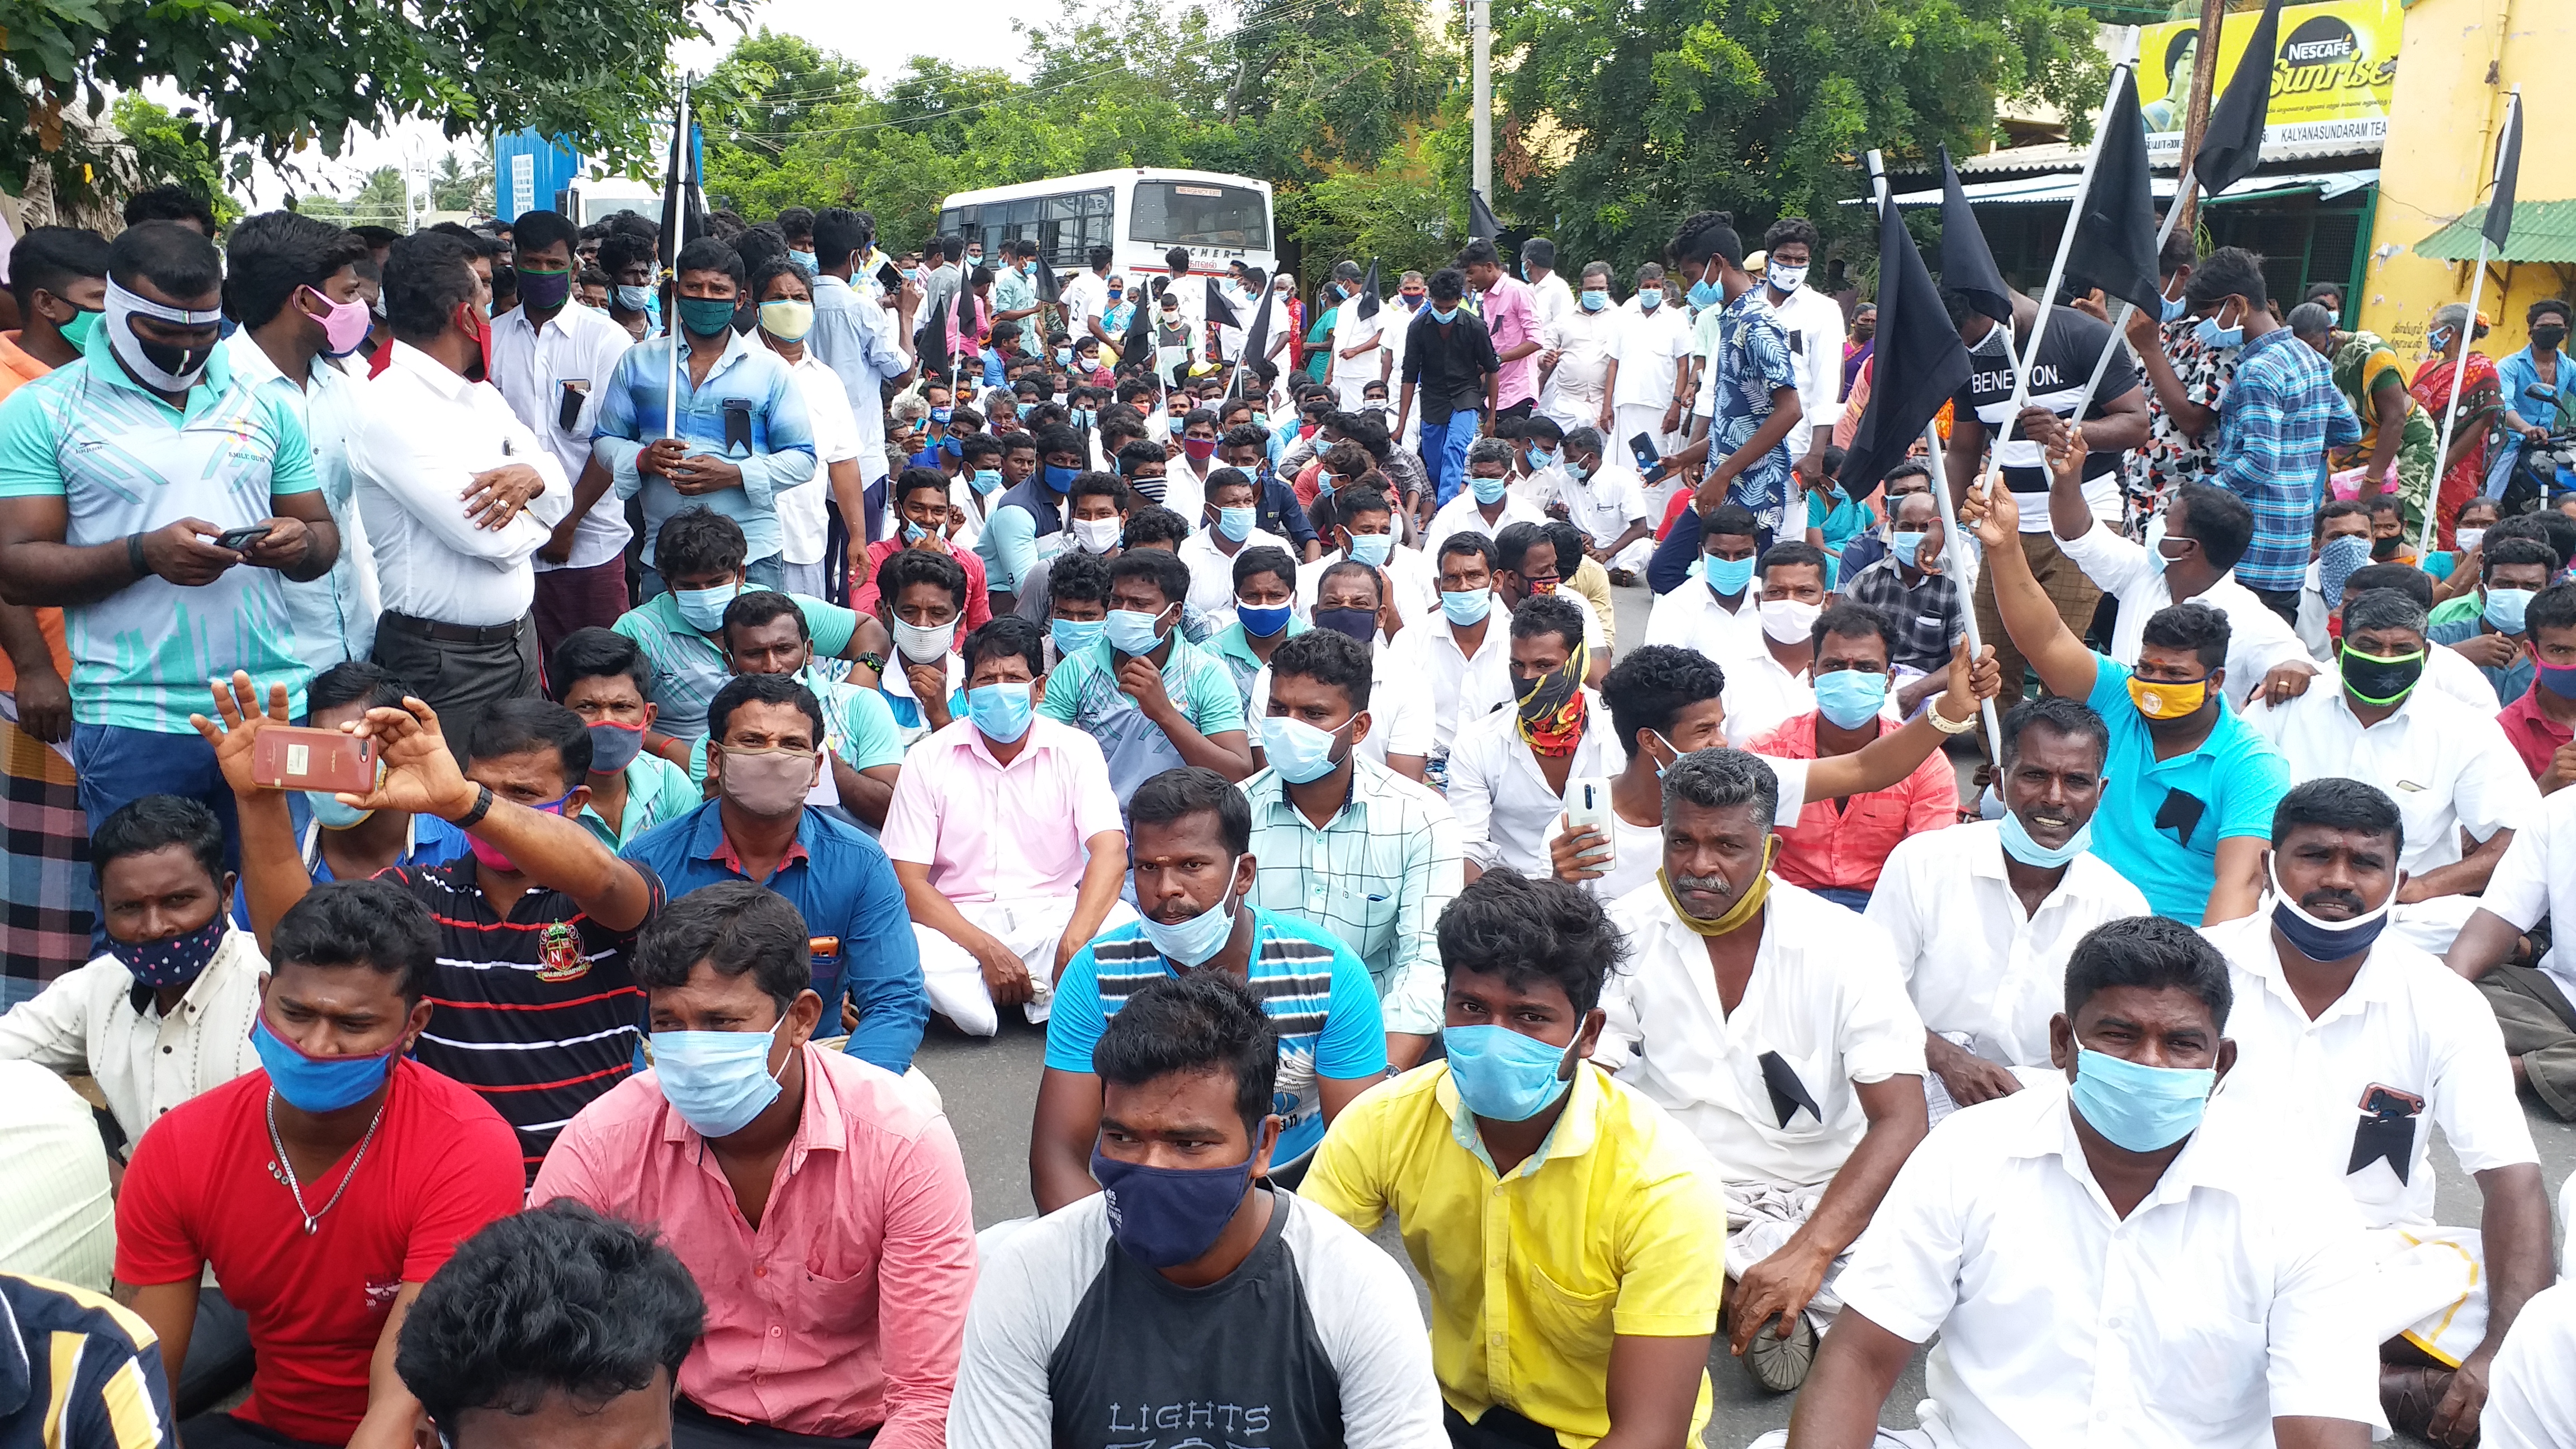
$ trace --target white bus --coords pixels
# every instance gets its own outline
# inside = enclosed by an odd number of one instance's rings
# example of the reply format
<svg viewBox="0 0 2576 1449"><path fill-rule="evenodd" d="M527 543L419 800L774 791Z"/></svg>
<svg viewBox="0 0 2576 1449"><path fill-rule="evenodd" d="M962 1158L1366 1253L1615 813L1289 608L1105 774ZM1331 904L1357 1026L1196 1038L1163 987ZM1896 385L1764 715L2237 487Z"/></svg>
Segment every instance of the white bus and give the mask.
<svg viewBox="0 0 2576 1449"><path fill-rule="evenodd" d="M1266 182L1242 176L1169 168L1132 168L1088 173L950 195L940 209L937 231L981 240L988 258L996 256L1002 240L1027 237L1039 242L1039 261L1063 274L1086 267L1089 248L1106 243L1114 248L1113 271L1129 276L1165 273L1167 252L1176 245L1190 250L1193 274L1224 275L1235 260L1271 273L1276 265L1271 186Z"/></svg>

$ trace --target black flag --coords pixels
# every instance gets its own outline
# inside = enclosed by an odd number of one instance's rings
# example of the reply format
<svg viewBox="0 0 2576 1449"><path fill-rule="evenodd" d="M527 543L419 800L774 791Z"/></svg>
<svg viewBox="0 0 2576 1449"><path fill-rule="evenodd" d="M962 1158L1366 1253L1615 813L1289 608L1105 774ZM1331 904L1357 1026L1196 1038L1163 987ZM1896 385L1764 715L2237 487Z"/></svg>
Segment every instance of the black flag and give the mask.
<svg viewBox="0 0 2576 1449"><path fill-rule="evenodd" d="M1940 285L1968 297L1973 310L2001 324L2012 324L2012 292L2002 277L1958 178L1945 145L1940 153L1944 192L1940 254Z"/></svg>
<svg viewBox="0 0 2576 1449"><path fill-rule="evenodd" d="M1354 315L1362 321L1375 317L1381 308L1379 261L1373 256L1361 286L1361 293Z"/></svg>
<svg viewBox="0 0 2576 1449"><path fill-rule="evenodd" d="M949 320L953 300L958 294L952 290L933 305L915 336L915 348L920 377L924 382L934 381L947 382L954 362L948 346Z"/></svg>
<svg viewBox="0 0 2576 1449"><path fill-rule="evenodd" d="M2076 291L2094 287L2160 317L2162 306L2157 239L2159 224L2133 74L2124 68L2114 76L2115 98L2096 144L2102 148L2079 213L2071 219L2075 230L2065 274Z"/></svg>
<svg viewBox="0 0 2576 1449"><path fill-rule="evenodd" d="M1152 325L1151 315L1154 305L1146 287L1131 287L1126 298L1131 307L1131 318L1119 344L1120 362L1128 365L1144 363L1150 372L1153 354Z"/></svg>
<svg viewBox="0 0 2576 1449"><path fill-rule="evenodd" d="M1224 295L1220 279L1212 276L1205 279L1206 308L1205 321L1228 327L1239 327L1241 323L1231 303Z"/></svg>
<svg viewBox="0 0 2576 1449"><path fill-rule="evenodd" d="M1862 497L1904 458L1942 406L1966 383L1972 370L1966 350L1948 316L1921 255L1895 204L1886 204L1881 219L1877 344L1871 357L1871 394L1841 476L1843 486Z"/></svg>
<svg viewBox="0 0 2576 1449"><path fill-rule="evenodd" d="M693 163L695 149L683 150L698 129L693 123L684 129L675 123L673 138L666 159L666 168L662 183L663 199L659 258L665 278L676 277L677 257L686 244L707 234L707 212Z"/></svg>
<svg viewBox="0 0 2576 1449"><path fill-rule="evenodd" d="M2522 138L2521 111L2518 88L2509 95L2503 128L2499 137L2491 192L2480 231L2493 248L2503 250L2511 231Z"/></svg>
<svg viewBox="0 0 2576 1449"><path fill-rule="evenodd" d="M1501 228L1482 193L1471 187L1469 200L1470 206L1469 233L1471 237L1491 240L1500 237Z"/></svg>
<svg viewBox="0 0 2576 1449"><path fill-rule="evenodd" d="M1259 385L1251 375L1251 364L1262 359L1269 348L1271 319L1280 302L1266 284L1253 305L1254 316L1247 330L1234 381L1237 393Z"/></svg>
<svg viewBox="0 0 2576 1449"><path fill-rule="evenodd" d="M2269 0L2228 84L2209 115L2200 145L2192 161L2192 174L2203 195L2214 198L2253 172L2259 164L2267 121L2269 94L2273 81L2281 0ZM2206 36L2202 43L2216 43Z"/></svg>
<svg viewBox="0 0 2576 1449"><path fill-rule="evenodd" d="M1060 281L1052 264L1042 259L1037 266L1035 278L1035 288L1037 299L1043 304L1060 306L1061 299Z"/></svg>

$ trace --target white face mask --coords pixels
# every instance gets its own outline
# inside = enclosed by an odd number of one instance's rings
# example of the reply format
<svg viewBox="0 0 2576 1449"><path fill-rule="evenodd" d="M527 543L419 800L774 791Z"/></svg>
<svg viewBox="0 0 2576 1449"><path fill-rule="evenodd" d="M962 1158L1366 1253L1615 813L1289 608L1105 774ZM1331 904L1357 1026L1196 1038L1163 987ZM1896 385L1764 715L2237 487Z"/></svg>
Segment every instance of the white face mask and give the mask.
<svg viewBox="0 0 2576 1449"><path fill-rule="evenodd" d="M1107 519L1075 519L1070 524L1079 551L1093 555L1103 554L1118 545L1124 527L1115 517Z"/></svg>
<svg viewBox="0 0 2576 1449"><path fill-rule="evenodd" d="M1811 638L1813 626L1822 612L1821 604L1785 598L1781 600L1763 600L1760 604L1760 618L1765 634L1771 639L1784 644L1803 642Z"/></svg>
<svg viewBox="0 0 2576 1449"><path fill-rule="evenodd" d="M897 619L892 621L892 630L900 655L915 662L927 663L942 660L948 655L954 641L957 625L954 619L942 625L929 627L916 626Z"/></svg>
<svg viewBox="0 0 2576 1449"><path fill-rule="evenodd" d="M1806 279L1810 268L1806 265L1786 265L1774 262L1766 270L1766 281L1775 290L1785 294L1795 291Z"/></svg>

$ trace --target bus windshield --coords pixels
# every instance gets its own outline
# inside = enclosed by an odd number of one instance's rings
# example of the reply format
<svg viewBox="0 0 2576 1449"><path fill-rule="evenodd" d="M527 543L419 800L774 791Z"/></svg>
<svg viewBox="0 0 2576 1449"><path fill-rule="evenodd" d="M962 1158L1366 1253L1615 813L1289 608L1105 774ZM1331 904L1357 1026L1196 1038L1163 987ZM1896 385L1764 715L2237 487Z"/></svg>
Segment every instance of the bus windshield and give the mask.
<svg viewBox="0 0 2576 1449"><path fill-rule="evenodd" d="M1255 189L1201 182L1146 180L1134 184L1128 240L1153 244L1265 250L1271 245L1265 197Z"/></svg>

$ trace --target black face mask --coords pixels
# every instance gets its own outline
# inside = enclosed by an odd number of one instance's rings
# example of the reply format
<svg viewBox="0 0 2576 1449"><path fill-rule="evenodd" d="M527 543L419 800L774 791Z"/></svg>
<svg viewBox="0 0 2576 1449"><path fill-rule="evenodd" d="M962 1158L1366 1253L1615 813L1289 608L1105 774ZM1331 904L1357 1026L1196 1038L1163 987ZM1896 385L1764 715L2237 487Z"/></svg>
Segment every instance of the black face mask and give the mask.
<svg viewBox="0 0 2576 1449"><path fill-rule="evenodd" d="M2426 668L2427 654L2421 650L2395 659L2363 654L2346 644L2339 647L2338 667L2342 681L2353 696L2371 705L2384 706L2396 704L2414 690Z"/></svg>
<svg viewBox="0 0 2576 1449"><path fill-rule="evenodd" d="M2371 553L2374 560L2385 561L2395 559L2402 546L2402 536L2387 536L2372 539Z"/></svg>
<svg viewBox="0 0 2576 1449"><path fill-rule="evenodd" d="M2567 327L2555 324L2545 324L2532 327L2529 335L2535 349L2545 352L2555 350L2567 335Z"/></svg>

